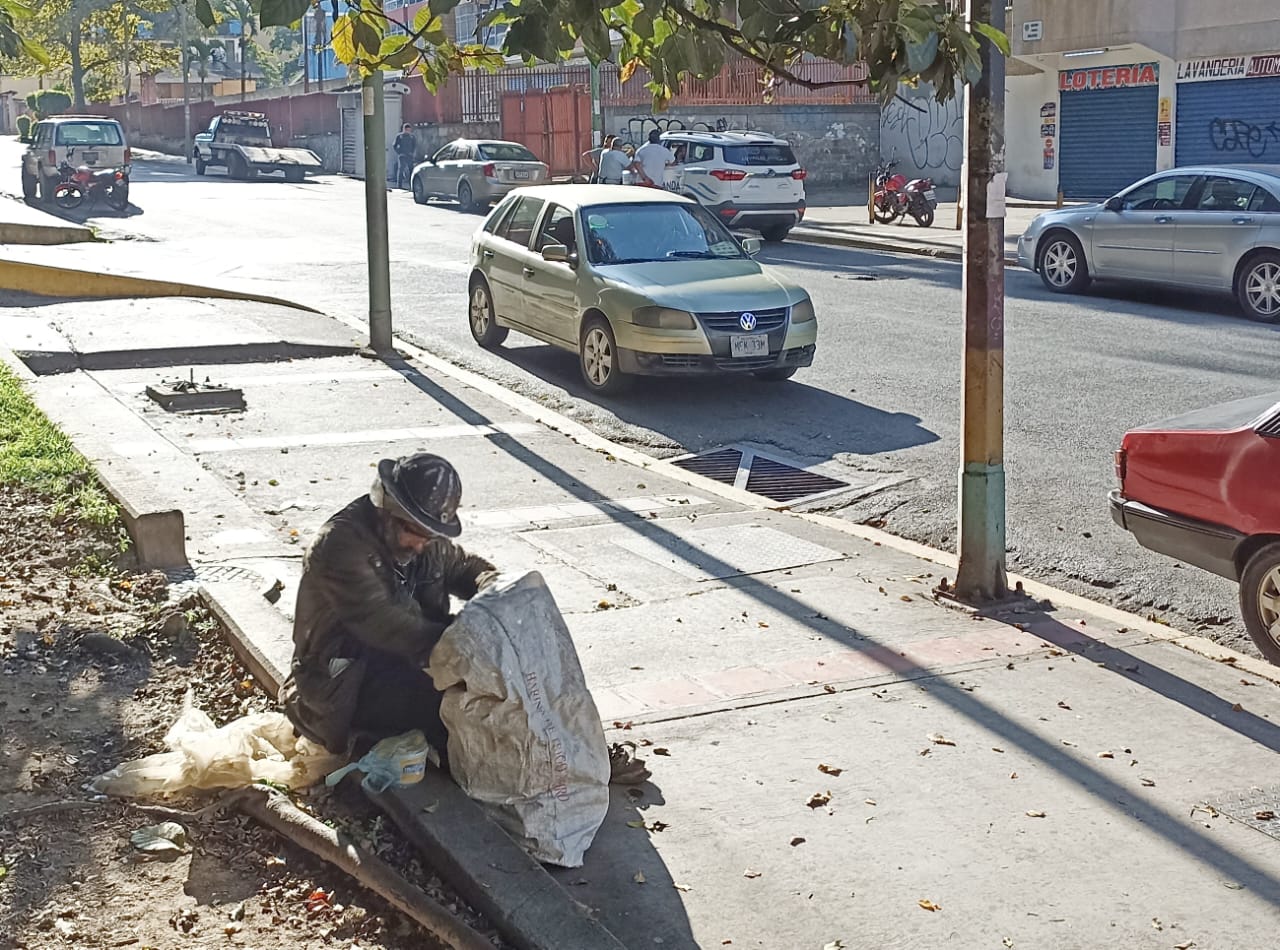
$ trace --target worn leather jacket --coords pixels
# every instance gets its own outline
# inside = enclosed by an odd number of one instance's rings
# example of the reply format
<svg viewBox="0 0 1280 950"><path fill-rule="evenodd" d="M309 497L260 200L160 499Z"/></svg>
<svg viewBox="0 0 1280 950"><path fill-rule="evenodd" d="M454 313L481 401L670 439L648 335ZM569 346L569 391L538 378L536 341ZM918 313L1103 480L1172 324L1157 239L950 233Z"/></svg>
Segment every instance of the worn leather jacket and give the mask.
<svg viewBox="0 0 1280 950"><path fill-rule="evenodd" d="M365 670L396 662L424 668L435 645L450 621L450 594L467 600L476 594L478 576L495 568L481 557L469 555L448 539L436 538L408 564L398 565L385 534L381 514L366 494L325 522L306 554L296 605L293 636L295 648L291 672L280 693L285 710L298 732L336 752L346 751Z"/></svg>

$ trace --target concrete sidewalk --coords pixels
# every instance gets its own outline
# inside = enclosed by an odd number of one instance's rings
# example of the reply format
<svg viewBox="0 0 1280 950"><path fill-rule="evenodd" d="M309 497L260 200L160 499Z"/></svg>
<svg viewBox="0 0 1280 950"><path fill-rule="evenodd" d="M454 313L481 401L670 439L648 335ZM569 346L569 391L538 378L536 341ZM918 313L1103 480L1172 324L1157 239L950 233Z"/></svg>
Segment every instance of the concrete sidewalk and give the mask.
<svg viewBox="0 0 1280 950"><path fill-rule="evenodd" d="M354 355L358 331L325 317L253 303L184 300L46 303L2 312L0 347L27 353L26 367L60 370L31 380L36 401L141 508L180 508L194 576L215 591L251 640L268 681L288 662L287 626L304 546L327 516L368 489L378 458L427 449L457 464L465 484L462 543L511 571L540 570L557 593L611 741L635 740L655 773L649 785L620 790L584 868L556 872L568 922L576 898L626 947L853 947L1238 948L1272 946L1280 901L1280 795L1280 671L1164 627L1027 582L1024 602L988 617L945 604L931 593L955 559L859 526L807 514L607 442L568 419L416 350L411 361L375 362ZM504 862L457 839L443 862L468 870L517 944L554 947L554 920L527 921L528 876L491 870ZM170 416L143 396L145 384L189 374L244 389L246 412ZM591 944L567 936L556 950Z"/></svg>
<svg viewBox="0 0 1280 950"><path fill-rule="evenodd" d="M57 245L95 241L95 234L91 228L65 220L34 205L29 205L19 196L0 193L0 245Z"/></svg>

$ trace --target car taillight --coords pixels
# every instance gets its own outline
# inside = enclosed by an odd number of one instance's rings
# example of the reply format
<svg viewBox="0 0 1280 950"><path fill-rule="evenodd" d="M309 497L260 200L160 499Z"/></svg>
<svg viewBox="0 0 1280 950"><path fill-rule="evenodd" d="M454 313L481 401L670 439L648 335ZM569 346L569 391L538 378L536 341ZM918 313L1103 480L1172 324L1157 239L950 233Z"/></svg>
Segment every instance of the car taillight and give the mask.
<svg viewBox="0 0 1280 950"><path fill-rule="evenodd" d="M123 157L123 162L127 165L131 163L131 147L126 146L124 150Z"/></svg>
<svg viewBox="0 0 1280 950"><path fill-rule="evenodd" d="M124 179L124 172L117 170L114 176L116 181L120 181Z"/></svg>
<svg viewBox="0 0 1280 950"><path fill-rule="evenodd" d="M736 215L738 211L734 208L722 208L719 213L721 216L728 217L732 217Z"/></svg>
<svg viewBox="0 0 1280 950"><path fill-rule="evenodd" d="M1127 452L1122 448L1114 453L1114 466L1116 476L1122 484L1125 479L1127 471Z"/></svg>
<svg viewBox="0 0 1280 950"><path fill-rule="evenodd" d="M727 169L715 169L710 172L711 176L723 181L740 181L746 179L746 172L741 170Z"/></svg>
<svg viewBox="0 0 1280 950"><path fill-rule="evenodd" d="M50 165L57 165L56 150L50 149L47 155L47 160Z"/></svg>
<svg viewBox="0 0 1280 950"><path fill-rule="evenodd" d="M487 163L482 168L482 174L487 178L495 177L496 171L494 163Z"/></svg>
<svg viewBox="0 0 1280 950"><path fill-rule="evenodd" d="M806 170L802 168L799 168L792 171L791 177L796 180L804 180L807 176Z"/></svg>

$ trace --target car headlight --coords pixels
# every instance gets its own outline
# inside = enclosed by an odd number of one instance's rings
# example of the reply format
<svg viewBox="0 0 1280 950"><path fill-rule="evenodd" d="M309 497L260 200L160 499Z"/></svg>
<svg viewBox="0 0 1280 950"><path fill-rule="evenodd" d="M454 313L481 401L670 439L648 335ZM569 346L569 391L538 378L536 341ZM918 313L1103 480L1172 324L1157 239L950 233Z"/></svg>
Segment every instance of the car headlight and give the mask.
<svg viewBox="0 0 1280 950"><path fill-rule="evenodd" d="M694 329L696 325L693 315L685 311L674 309L654 306L637 309L633 313L633 322L639 326L662 329L683 330Z"/></svg>
<svg viewBox="0 0 1280 950"><path fill-rule="evenodd" d="M792 325L810 322L816 319L815 309L810 298L806 298L791 307L791 321Z"/></svg>

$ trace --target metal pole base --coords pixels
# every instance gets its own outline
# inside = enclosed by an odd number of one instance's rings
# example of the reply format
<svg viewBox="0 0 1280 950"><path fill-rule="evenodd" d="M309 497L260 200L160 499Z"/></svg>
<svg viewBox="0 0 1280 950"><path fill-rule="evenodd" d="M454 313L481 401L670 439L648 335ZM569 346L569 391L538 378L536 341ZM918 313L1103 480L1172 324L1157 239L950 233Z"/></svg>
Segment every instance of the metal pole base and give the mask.
<svg viewBox="0 0 1280 950"><path fill-rule="evenodd" d="M975 463L966 463L959 475L960 516L959 567L955 588L955 598L969 604L981 604L1003 599L1009 594L1005 556L1005 476L1002 464Z"/></svg>

